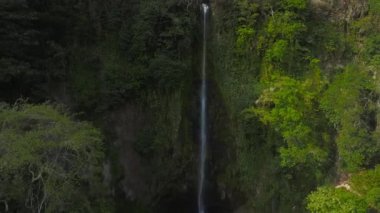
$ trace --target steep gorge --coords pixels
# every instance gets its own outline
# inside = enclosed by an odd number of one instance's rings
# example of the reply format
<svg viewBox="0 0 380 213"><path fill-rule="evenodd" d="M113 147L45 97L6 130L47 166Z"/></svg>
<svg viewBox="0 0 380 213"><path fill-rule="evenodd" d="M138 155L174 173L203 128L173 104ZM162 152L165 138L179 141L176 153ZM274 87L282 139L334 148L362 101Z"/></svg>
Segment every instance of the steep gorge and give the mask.
<svg viewBox="0 0 380 213"><path fill-rule="evenodd" d="M0 32L0 101L10 104L26 101L36 104L47 102L66 105L77 120L89 120L102 131L106 158L103 164L103 183L106 187L104 206L99 212L203 212L207 213L252 212L306 212L314 207L308 197L315 189L337 198L341 191L335 192L333 186L342 179L351 183L367 200L346 194L358 208L378 208L376 201L378 194L375 175L371 192L367 192L361 177L371 178L378 164L379 128L379 58L378 18L380 7L376 10L376 0L280 0L212 0L208 1L188 0L143 1L133 0L74 0L66 1L30 0L12 1L8 0L0 3L0 22L5 27ZM209 4L206 36L201 3ZM23 202L10 201L11 209L23 209ZM202 110L201 92L207 99L207 106ZM207 132L207 138L201 143L202 130ZM0 192L0 202L7 201ZM201 73L207 70L207 79Z"/></svg>

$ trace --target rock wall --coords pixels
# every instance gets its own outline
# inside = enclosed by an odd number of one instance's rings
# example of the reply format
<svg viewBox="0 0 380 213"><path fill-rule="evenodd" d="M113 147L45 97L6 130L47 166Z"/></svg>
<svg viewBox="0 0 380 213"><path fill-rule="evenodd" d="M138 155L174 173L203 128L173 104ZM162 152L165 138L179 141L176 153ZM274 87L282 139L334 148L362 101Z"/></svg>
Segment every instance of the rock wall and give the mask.
<svg viewBox="0 0 380 213"><path fill-rule="evenodd" d="M321 17L326 17L334 21L345 21L349 22L351 20L356 19L362 17L368 13L369 5L367 0L310 0L310 4L316 13Z"/></svg>

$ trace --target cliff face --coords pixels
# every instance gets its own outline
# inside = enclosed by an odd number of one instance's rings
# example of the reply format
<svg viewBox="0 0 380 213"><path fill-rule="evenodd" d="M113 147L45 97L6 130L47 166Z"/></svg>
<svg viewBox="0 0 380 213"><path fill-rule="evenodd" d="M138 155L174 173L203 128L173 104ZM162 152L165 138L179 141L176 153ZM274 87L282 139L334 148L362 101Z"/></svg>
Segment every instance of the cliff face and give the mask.
<svg viewBox="0 0 380 213"><path fill-rule="evenodd" d="M368 57L358 64L373 63L368 67L360 68L368 77L378 75L380 41L373 28L379 23L375 18L367 17L370 8L367 0L158 0L78 0L53 2L48 0L7 0L0 3L0 22L4 27L0 31L0 100L12 103L20 97L29 97L31 102L53 101L66 104L75 112L85 112L78 117L95 122L105 132L105 145L108 158L104 171L112 199L117 200L118 212L142 212L142 209L131 210L133 206L142 205L145 210L155 212L195 212L198 176L199 130L199 81L202 22L199 5L203 2L211 4L210 30L208 51L209 133L207 167L207 202L210 212L232 212L235 208L240 212L305 212L305 197L320 184L335 178L340 157L334 140L339 136L339 130L329 123L322 109L316 107L321 101L313 96L323 96L321 91L308 90L308 85L321 83L326 90L340 73L344 73L347 65L354 62L355 58ZM304 165L294 168L285 168L281 163L281 151L288 147L280 129L295 123L305 125L298 129L309 139L299 142L312 143L327 150L328 162L322 165ZM365 113L360 115L354 114L347 120L366 126L360 134L370 134L375 128L380 138L380 122L374 122L372 101L379 97L380 87L375 93L370 88L364 87L351 93L365 97L349 106L366 106L357 110ZM268 98L268 104L260 109L268 117L264 123L254 111L260 97ZM267 86L279 76L285 77L276 87L286 86L287 94L275 93L282 90ZM288 155L300 154L299 161L313 157L294 149ZM307 101L310 112L298 106ZM271 117L271 110L277 107L279 113ZM275 97L280 104L269 103ZM278 126L270 126L279 122L289 122ZM337 92L340 98L350 93L344 94ZM373 137L365 135L367 142ZM273 74L273 79L264 78ZM353 132L356 126L346 132Z"/></svg>
<svg viewBox="0 0 380 213"><path fill-rule="evenodd" d="M345 21L349 22L350 21L364 16L368 13L369 5L367 0L310 0L310 4L312 8L320 17L327 18L333 21Z"/></svg>
<svg viewBox="0 0 380 213"><path fill-rule="evenodd" d="M230 162L224 171L219 174L220 191L228 195L236 206L241 205L241 211L252 212L305 211L305 197L322 182L327 182L339 176L337 166L341 158L337 152L334 138L338 137L336 131L325 118L327 117L317 106L312 114L318 111L321 120L313 121L317 140L328 146L329 163L324 164L324 168L298 167L294 169L284 168L279 161L281 157L280 151L286 142L279 126L270 127L270 123L282 120L280 113L264 122L259 121L270 114L260 117L254 109L258 107L256 101L259 97L270 98L265 91L276 91L273 87L263 91L273 79L266 78L266 73L292 78L297 82L312 80L310 68L314 65L308 60L314 61L327 88L337 75L347 69L365 49L364 45L366 38L359 38L356 33L364 34L369 31L366 26L377 23L369 15L370 6L368 0L326 0L292 1L236 0L235 1L215 0L211 1L213 13L212 49L216 86L220 92L220 99L225 107L228 122L224 127L229 134L225 138L228 150L233 150ZM275 101L262 108L269 111L282 104ZM304 123L311 122L310 118L306 118ZM361 58L361 63L368 63ZM364 35L368 38L374 35ZM321 99L314 102L319 104ZM369 108L368 113L373 113ZM284 126L291 125L287 122Z"/></svg>
<svg viewBox="0 0 380 213"><path fill-rule="evenodd" d="M0 101L6 101L13 104L18 98L29 98L30 102L43 102L47 100L68 105L73 112L84 112L78 117L95 122L106 134L105 143L109 162L106 171L111 193L124 202L144 203L148 209L160 206L164 209L171 202L184 194L193 192L196 185L196 144L193 137L193 117L196 112L192 108L193 88L193 78L198 70L192 68L193 52L191 48L197 34L193 29L197 29L198 0L167 1L156 1L116 0L104 1L98 0L84 1L78 0L53 2L45 0L26 1L28 0L10 1L0 1L0 21L2 28L0 32Z"/></svg>

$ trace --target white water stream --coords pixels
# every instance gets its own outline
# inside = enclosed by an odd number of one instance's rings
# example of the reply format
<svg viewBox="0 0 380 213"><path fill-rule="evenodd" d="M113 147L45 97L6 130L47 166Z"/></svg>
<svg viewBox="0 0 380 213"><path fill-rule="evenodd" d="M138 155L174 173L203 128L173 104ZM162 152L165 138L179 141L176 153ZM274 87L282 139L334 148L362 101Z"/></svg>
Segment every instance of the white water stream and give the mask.
<svg viewBox="0 0 380 213"><path fill-rule="evenodd" d="M198 213L205 213L204 203L205 183L205 168L207 153L207 119L206 115L207 107L207 97L206 64L206 54L207 40L206 36L207 32L207 17L209 8L207 4L202 4L203 18L203 40L202 73L202 81L201 85L200 104L201 102L200 111L201 109L200 116L200 144L201 142L200 151L200 164L199 168L198 203Z"/></svg>

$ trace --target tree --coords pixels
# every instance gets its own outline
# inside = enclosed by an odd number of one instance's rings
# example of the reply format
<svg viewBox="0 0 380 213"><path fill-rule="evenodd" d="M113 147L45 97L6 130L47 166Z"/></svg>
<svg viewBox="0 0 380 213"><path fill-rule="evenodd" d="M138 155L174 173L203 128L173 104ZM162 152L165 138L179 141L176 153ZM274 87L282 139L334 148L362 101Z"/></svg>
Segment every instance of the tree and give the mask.
<svg viewBox="0 0 380 213"><path fill-rule="evenodd" d="M243 52L247 50L252 50L253 46L253 42L255 33L256 33L254 29L255 26L259 15L258 11L259 7L257 3L252 3L246 0L239 0L235 4L239 13L237 14L239 14L237 19L238 25L235 31L236 31L236 50L241 53L245 53Z"/></svg>
<svg viewBox="0 0 380 213"><path fill-rule="evenodd" d="M297 165L301 165L318 166L324 161L327 156L325 151L322 149L324 141L315 134L318 123L318 98L321 92L322 86L322 82L320 78L319 70L314 70L314 76L307 80L303 81L297 80L290 77L278 75L272 75L267 87L262 93L260 97L257 101L257 106L247 110L248 114L253 114L258 116L263 123L268 125L280 133L286 142L286 146L281 146L280 150L281 160L281 165L285 167L293 167ZM314 61L311 66L314 67L313 63L318 63Z"/></svg>
<svg viewBox="0 0 380 213"><path fill-rule="evenodd" d="M68 212L79 211L94 212L96 207L102 203L100 199L102 194L101 187L101 176L103 155L102 148L102 137L99 131L88 123L75 121L63 111L48 104L36 105L19 103L13 106L1 105L0 110L0 197L7 209L13 212L23 211L40 212Z"/></svg>
<svg viewBox="0 0 380 213"><path fill-rule="evenodd" d="M306 9L307 3L307 1L305 0L282 0L282 2L286 8L297 10L302 10Z"/></svg>
<svg viewBox="0 0 380 213"><path fill-rule="evenodd" d="M370 77L365 73L359 70L359 68L354 66L349 66L344 72L336 76L335 80L331 83L328 89L324 94L321 101L321 106L330 121L335 125L338 132L337 144L340 157L341 156L343 168L352 171L358 170L360 167L369 166L370 162L376 155L379 149L379 145L371 136L374 128L371 124L374 117L370 112L373 111L373 92L373 84Z"/></svg>
<svg viewBox="0 0 380 213"><path fill-rule="evenodd" d="M363 171L358 173L354 174L350 180L350 185L352 185L352 188L355 192L363 197L371 208L378 210L380 210L380 165L378 165L375 169Z"/></svg>
<svg viewBox="0 0 380 213"><path fill-rule="evenodd" d="M320 187L317 191L313 192L309 195L307 199L308 203L307 207L311 212L320 213L343 213L352 212L363 213L367 212L367 204L363 199L356 195L350 192L345 189L339 189L332 187Z"/></svg>
<svg viewBox="0 0 380 213"><path fill-rule="evenodd" d="M372 170L367 170L354 174L349 180L344 183L344 187L336 187L328 186L320 187L309 195L307 199L307 208L312 212L316 212L320 213L329 212L343 213L350 212L366 212L370 209L376 210L380 210L380 166L378 166Z"/></svg>
<svg viewBox="0 0 380 213"><path fill-rule="evenodd" d="M262 78L267 79L271 74L277 70L280 70L286 73L297 73L298 70L304 70L299 65L308 60L299 60L300 58L304 59L308 57L298 49L302 49L300 45L300 40L302 40L302 35L306 32L307 28L299 13L297 13L291 10L285 10L284 12L280 10L273 13L272 16L268 20L264 29L263 36L260 37L257 49L263 57L262 66Z"/></svg>

